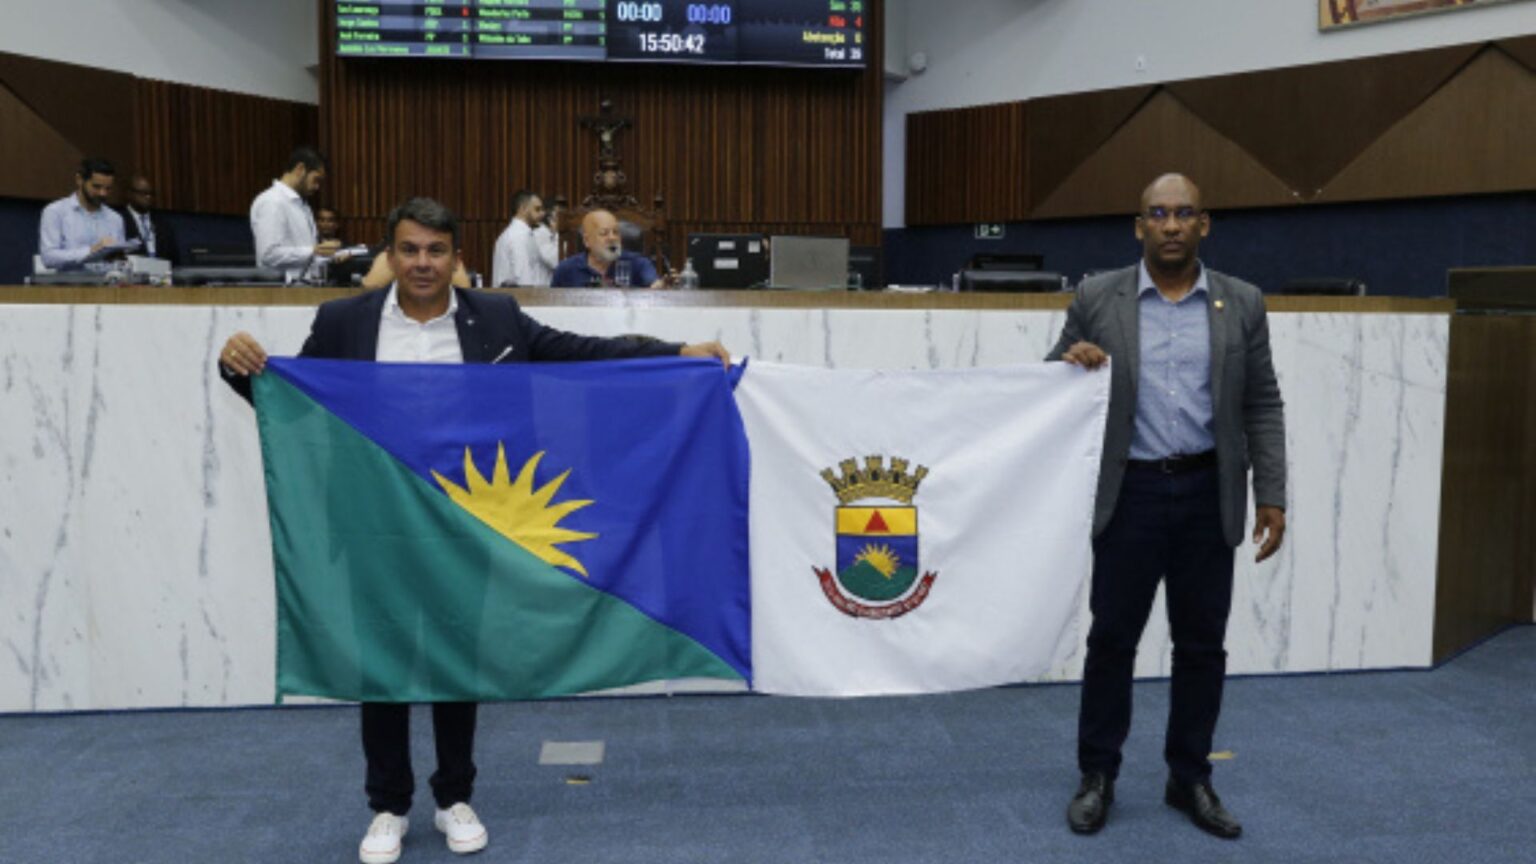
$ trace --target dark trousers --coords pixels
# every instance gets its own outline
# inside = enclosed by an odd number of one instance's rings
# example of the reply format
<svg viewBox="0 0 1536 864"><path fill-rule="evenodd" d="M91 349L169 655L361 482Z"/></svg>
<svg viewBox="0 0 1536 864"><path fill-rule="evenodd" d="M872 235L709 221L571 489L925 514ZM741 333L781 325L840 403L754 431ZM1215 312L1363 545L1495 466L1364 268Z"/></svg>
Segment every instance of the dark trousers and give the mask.
<svg viewBox="0 0 1536 864"><path fill-rule="evenodd" d="M367 768L365 788L373 811L405 815L411 807L414 785L410 754L409 731L411 704L363 703L361 707L361 733ZM436 703L431 706L438 768L429 780L438 808L470 800L476 771L473 759L473 746L477 713L477 703Z"/></svg>
<svg viewBox="0 0 1536 864"><path fill-rule="evenodd" d="M1095 541L1090 605L1092 614L1080 709L1078 755L1080 771L1118 776L1122 748L1131 724L1133 670L1137 647L1152 608L1159 580L1164 582L1173 653L1171 696L1164 755L1173 778L1187 784L1208 778L1212 770L1208 759L1221 704L1225 667L1224 639L1231 600L1234 549L1225 543L1221 527L1217 468L1213 466L1175 475L1134 467L1128 468L1111 522Z"/></svg>

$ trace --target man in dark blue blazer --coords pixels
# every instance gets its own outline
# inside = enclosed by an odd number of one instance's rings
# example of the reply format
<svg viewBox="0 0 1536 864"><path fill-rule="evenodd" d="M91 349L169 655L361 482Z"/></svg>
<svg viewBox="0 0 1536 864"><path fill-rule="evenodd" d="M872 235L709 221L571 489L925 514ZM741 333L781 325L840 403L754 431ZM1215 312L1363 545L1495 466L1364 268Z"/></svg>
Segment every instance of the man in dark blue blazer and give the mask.
<svg viewBox="0 0 1536 864"><path fill-rule="evenodd" d="M451 277L460 261L458 220L444 206L430 199L415 198L395 210L388 219L389 263L397 280L389 287L320 305L300 357L381 361L490 363L593 360L676 355L717 358L727 365L730 357L717 341L687 345L635 338L600 338L569 333L541 324L522 311L513 297L451 287ZM375 817L358 851L363 864L391 864L399 858L414 786L409 751L409 704L366 703L361 706L362 741L367 764L366 789ZM436 703L432 710L439 770L429 779L438 807L434 823L453 852L468 853L484 849L489 835L468 803L476 771L472 756L477 706L473 703ZM243 331L229 338L219 357L220 375L249 401L251 375L260 374L267 358L263 347Z"/></svg>

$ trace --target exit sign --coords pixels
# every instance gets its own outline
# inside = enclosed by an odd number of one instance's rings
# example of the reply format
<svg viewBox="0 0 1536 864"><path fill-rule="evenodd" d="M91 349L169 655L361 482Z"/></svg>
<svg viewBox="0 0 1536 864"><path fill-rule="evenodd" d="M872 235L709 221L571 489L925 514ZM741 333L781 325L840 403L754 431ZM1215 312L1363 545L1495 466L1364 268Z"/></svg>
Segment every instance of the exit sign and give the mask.
<svg viewBox="0 0 1536 864"><path fill-rule="evenodd" d="M975 238L982 240L997 240L1004 238L1004 225L1000 223L979 223L975 225Z"/></svg>

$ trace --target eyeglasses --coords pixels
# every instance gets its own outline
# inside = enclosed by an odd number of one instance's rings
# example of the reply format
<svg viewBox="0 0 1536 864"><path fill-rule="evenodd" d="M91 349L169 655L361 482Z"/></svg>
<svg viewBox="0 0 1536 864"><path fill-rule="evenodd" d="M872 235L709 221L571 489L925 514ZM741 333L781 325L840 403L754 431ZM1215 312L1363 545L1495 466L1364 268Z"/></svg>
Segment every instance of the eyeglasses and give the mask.
<svg viewBox="0 0 1536 864"><path fill-rule="evenodd" d="M1139 218L1154 223L1161 223L1165 221L1171 216L1180 223L1185 224L1191 223L1200 217L1203 211L1190 206L1182 206L1175 209L1154 206L1139 214Z"/></svg>

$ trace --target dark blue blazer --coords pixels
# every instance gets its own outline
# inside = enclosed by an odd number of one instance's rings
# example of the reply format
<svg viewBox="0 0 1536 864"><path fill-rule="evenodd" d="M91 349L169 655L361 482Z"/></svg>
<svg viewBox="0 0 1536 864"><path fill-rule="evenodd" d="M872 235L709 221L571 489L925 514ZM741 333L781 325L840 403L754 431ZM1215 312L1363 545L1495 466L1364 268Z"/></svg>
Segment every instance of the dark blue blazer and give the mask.
<svg viewBox="0 0 1536 864"><path fill-rule="evenodd" d="M455 288L458 303L455 322L465 363L486 363L583 361L678 355L683 345L632 336L609 338L579 335L543 325L525 313L511 295ZM309 335L300 352L300 356L327 359L374 360L384 303L390 289L386 287L359 295L326 302L318 307ZM219 364L220 375L238 393L250 401L250 382L246 377L230 374Z"/></svg>

